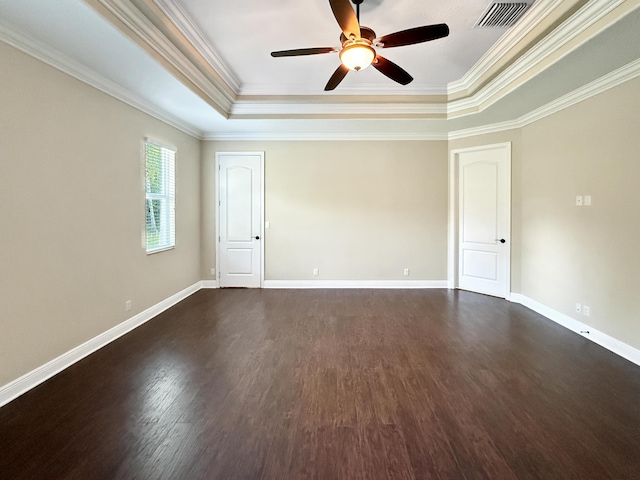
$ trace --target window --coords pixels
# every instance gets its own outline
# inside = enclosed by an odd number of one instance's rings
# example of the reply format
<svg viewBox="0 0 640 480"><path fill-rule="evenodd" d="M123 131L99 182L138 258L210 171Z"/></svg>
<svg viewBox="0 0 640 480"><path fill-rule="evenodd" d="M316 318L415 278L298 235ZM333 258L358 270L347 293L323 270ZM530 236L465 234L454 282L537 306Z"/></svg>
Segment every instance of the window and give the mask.
<svg viewBox="0 0 640 480"><path fill-rule="evenodd" d="M145 161L146 165L145 172L146 198L146 253L151 253L175 247L175 151L147 140L145 144Z"/></svg>

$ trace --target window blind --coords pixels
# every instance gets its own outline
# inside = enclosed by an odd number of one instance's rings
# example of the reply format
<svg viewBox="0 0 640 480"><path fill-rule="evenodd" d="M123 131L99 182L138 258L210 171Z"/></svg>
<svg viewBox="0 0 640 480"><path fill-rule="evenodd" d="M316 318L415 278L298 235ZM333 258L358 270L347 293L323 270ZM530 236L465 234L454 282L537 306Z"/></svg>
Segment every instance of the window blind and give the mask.
<svg viewBox="0 0 640 480"><path fill-rule="evenodd" d="M145 144L145 153L146 219L146 249L148 253L169 249L175 247L175 151L148 141Z"/></svg>

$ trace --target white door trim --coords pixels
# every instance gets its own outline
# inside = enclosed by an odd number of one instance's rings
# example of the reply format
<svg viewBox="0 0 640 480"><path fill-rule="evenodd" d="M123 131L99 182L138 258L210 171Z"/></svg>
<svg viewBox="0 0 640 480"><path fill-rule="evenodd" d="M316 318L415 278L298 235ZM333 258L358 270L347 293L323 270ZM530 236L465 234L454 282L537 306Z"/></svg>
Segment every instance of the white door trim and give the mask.
<svg viewBox="0 0 640 480"><path fill-rule="evenodd" d="M511 204L511 165L512 161L511 150L511 142L501 143L463 148L450 151L449 166L449 212L448 245L447 278L448 288L454 289L459 287L458 278L458 233L459 229L458 206L459 191L458 186L459 164L459 157L461 153L475 152L493 149L501 148L505 149L508 157L507 168L507 199L508 211L506 228L508 235L506 246L507 253L506 272L506 285L505 298L509 300L511 280L511 243L512 239L511 230L511 217L512 213Z"/></svg>
<svg viewBox="0 0 640 480"><path fill-rule="evenodd" d="M224 155L251 156L260 156L260 161L261 176L260 183L260 201L261 205L260 210L260 239L261 237L260 248L261 257L260 266L260 288L264 288L265 256L265 244L266 240L265 235L265 184L264 151L260 152L236 152L223 151L215 153L215 188L216 192L215 199L216 233L215 231L216 253L216 278L219 284L220 276L220 247L220 233L220 187L219 183L220 177L218 173L220 170L220 157Z"/></svg>

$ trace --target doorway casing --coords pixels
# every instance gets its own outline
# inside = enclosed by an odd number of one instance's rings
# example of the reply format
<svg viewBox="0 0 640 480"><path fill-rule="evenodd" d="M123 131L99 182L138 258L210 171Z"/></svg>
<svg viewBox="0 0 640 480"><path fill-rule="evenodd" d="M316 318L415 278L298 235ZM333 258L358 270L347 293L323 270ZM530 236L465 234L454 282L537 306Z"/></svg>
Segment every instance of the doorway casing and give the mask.
<svg viewBox="0 0 640 480"><path fill-rule="evenodd" d="M448 243L447 280L449 289L459 289L459 259L460 243L459 239L460 219L460 207L459 203L460 193L459 185L460 165L460 159L461 155L477 152L485 152L489 150L494 150L500 154L506 155L507 161L507 171L505 176L506 188L506 205L507 211L504 235L506 242L504 246L506 254L505 279L506 284L503 297L509 301L511 286L511 166L512 158L511 151L512 145L511 142L492 144L452 150L449 159L449 210L448 233Z"/></svg>
<svg viewBox="0 0 640 480"><path fill-rule="evenodd" d="M240 158L245 157L259 157L260 173L259 197L260 203L258 214L259 218L259 250L260 254L259 275L259 288L263 288L264 284L265 262L265 234L264 230L265 208L265 197L264 152L216 152L215 157L215 187L216 191L215 198L215 217L216 233L215 237L216 249L216 275L218 287L223 285L220 282L221 277L220 264L221 255L220 248L220 234L221 230L220 219L221 219L220 210L221 203L220 172L221 158L231 156Z"/></svg>

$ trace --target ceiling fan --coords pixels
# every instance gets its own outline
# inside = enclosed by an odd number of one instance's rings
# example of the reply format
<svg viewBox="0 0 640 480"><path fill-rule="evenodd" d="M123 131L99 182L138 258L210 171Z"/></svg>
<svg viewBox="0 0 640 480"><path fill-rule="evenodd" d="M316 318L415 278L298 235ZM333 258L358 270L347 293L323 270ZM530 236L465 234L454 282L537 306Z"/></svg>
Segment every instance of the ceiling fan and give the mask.
<svg viewBox="0 0 640 480"><path fill-rule="evenodd" d="M413 28L393 33L377 38L373 30L359 24L361 0L351 0L356 6L356 12L352 7L349 0L329 0L332 11L342 31L340 38L342 47L338 49L333 47L319 47L288 50L272 52L271 57L283 57L322 54L335 52L339 52L341 64L333 74L324 89L326 91L334 90L344 78L350 70L359 71L371 65L387 77L405 86L412 81L413 77L403 69L394 63L378 54L374 47L383 48L388 48L416 44L444 37L450 33L447 24L437 24Z"/></svg>

